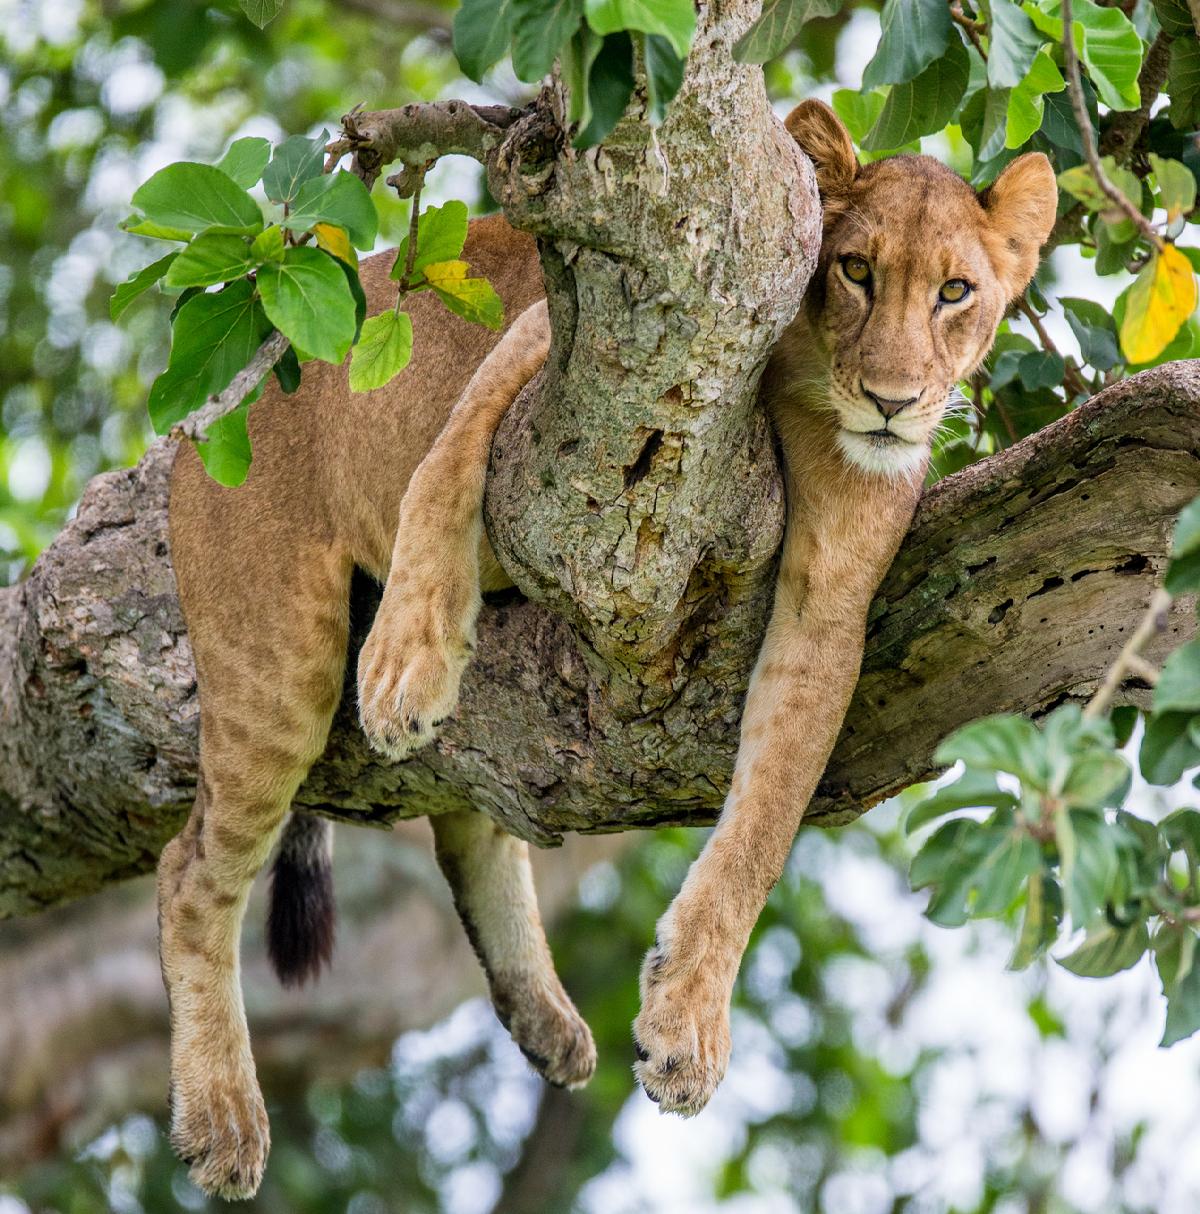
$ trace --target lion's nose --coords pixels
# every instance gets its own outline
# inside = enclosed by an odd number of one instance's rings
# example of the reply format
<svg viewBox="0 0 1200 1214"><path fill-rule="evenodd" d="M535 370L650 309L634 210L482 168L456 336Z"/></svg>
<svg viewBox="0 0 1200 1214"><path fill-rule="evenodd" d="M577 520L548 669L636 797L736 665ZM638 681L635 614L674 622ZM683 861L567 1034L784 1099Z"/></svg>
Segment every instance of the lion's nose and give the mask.
<svg viewBox="0 0 1200 1214"><path fill-rule="evenodd" d="M886 396L867 387L865 383L860 380L860 387L864 395L872 401L885 419L889 421L907 407L917 402L922 394L900 398Z"/></svg>

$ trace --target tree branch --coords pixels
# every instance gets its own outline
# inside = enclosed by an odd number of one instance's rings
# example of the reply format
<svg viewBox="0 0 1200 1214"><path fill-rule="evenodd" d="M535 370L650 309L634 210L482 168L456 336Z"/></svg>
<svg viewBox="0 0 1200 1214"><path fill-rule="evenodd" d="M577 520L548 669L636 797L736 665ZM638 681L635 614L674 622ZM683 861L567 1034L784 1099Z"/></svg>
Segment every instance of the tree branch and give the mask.
<svg viewBox="0 0 1200 1214"><path fill-rule="evenodd" d="M398 160L411 164L428 164L445 155L463 154L484 162L502 141L507 131L526 111L502 105L472 105L456 100L442 102L414 103L395 109L376 111L353 110L342 118L343 134L328 145L327 154L336 160L349 153L354 157L352 168L370 189L383 167Z"/></svg>
<svg viewBox="0 0 1200 1214"><path fill-rule="evenodd" d="M1150 113L1165 81L1169 67L1171 37L1163 31L1159 33L1142 63L1138 79L1141 104L1137 110L1115 112L1103 139L1101 153L1097 151L1095 139L1082 88L1079 65L1072 34L1070 0L1064 0L1062 11L1064 64L1068 92L1084 148L1085 158L1100 188L1147 236L1156 248L1161 247L1161 239L1145 217L1109 179L1100 162L1100 154L1113 154L1118 163L1125 164L1132 154L1133 148L1149 120ZM1076 204L1057 219L1047 244L1047 249L1078 240L1082 234L1082 221L1087 212L1081 204Z"/></svg>
<svg viewBox="0 0 1200 1214"><path fill-rule="evenodd" d="M1176 515L1200 490L1200 362L1165 365L1121 382L1022 443L942 481L926 494L911 532L872 609L862 678L809 820L824 825L848 822L879 799L932 774L935 747L954 727L993 711L1045 712L1061 701L1089 699L1135 627L1166 562ZM179 827L194 797L197 756L195 676L169 563L166 508L173 446L160 440L136 469L95 478L74 518L25 582L0 592L0 914L29 913L150 868L161 846ZM696 625L685 656L671 666L674 695L614 726L606 719L609 673L559 617L528 601L485 609L459 712L435 746L396 766L370 753L356 724L352 692L339 711L327 752L297 796L303 807L371 825L472 803L538 843L553 843L565 830L600 831L715 820L730 776L741 698L765 617L745 613L732 630L723 606L739 594L737 571L711 571L722 587L714 613ZM1153 637L1144 656L1157 663L1196 628L1188 603L1176 602L1166 631ZM746 655L739 670L714 665L730 649ZM356 598L355 617L370 621L364 586ZM1118 698L1140 701L1145 689L1122 685Z"/></svg>

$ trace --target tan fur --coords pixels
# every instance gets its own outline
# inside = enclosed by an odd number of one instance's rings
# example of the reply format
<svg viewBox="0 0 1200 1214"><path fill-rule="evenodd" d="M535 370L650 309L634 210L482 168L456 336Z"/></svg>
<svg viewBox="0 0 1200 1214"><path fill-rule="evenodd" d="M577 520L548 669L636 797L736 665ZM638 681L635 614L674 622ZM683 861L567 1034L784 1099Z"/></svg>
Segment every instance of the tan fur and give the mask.
<svg viewBox="0 0 1200 1214"><path fill-rule="evenodd" d="M190 451L177 462L171 509L173 557L196 657L201 699L201 782L195 812L159 866L163 966L173 1009L173 1140L204 1188L228 1196L250 1195L260 1180L268 1139L237 987L237 934L249 884L266 856L299 782L323 747L343 675L349 573L356 564L388 584L359 665L360 715L372 743L397 758L426 741L453 706L473 641L481 578L503 580L481 530L482 495L491 438L507 406L543 362L549 337L535 249L497 219L474 223L465 256L496 284L515 323L501 341L416 299L414 364L389 387L362 397L347 392L343 370L310 365L301 400L268 391L250 416L256 457L247 485L231 492L209 482ZM692 1114L705 1104L724 1072L729 1054L728 1003L742 952L835 741L858 674L868 605L907 528L948 392L986 354L1004 307L1031 274L1054 215L1054 180L1043 157L1021 157L981 201L959 177L924 157L900 157L859 170L848 137L828 107L807 101L788 118L788 128L815 158L826 214L823 250L804 308L773 354L762 384L786 457L789 516L774 610L748 693L733 784L718 826L668 911L642 972L643 1007L635 1024L639 1079L662 1108ZM439 855L511 1032L547 1077L566 1084L585 1080L595 1062L590 1037L557 980L537 915L524 847L469 813L435 819ZM391 303L387 259L371 259L363 267L372 313ZM876 277L869 295L847 279L840 259L849 252L869 259ZM973 283L969 299L939 308L937 290L955 276ZM863 388L888 401L917 398L885 421L892 437L870 438L886 418Z"/></svg>

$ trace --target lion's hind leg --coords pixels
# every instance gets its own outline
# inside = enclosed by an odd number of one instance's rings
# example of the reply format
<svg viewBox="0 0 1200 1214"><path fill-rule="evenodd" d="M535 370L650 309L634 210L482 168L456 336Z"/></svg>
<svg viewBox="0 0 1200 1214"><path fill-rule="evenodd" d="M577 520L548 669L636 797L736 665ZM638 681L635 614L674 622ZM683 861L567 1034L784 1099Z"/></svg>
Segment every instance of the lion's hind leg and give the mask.
<svg viewBox="0 0 1200 1214"><path fill-rule="evenodd" d="M159 866L160 956L171 1012L171 1143L190 1167L192 1179L209 1194L229 1199L252 1197L261 1181L269 1145L267 1116L255 1074L240 986L238 941L252 882L268 856L299 784L322 750L341 693L347 637L349 569L326 553L309 552L290 569L265 553L255 572L256 585L273 593L262 596L255 621L257 645L235 645L246 607L218 553L209 552L210 589L227 608L223 616L198 593L186 604L200 687L201 755L196 803L185 829L164 849ZM176 555L185 569L199 568L185 540Z"/></svg>
<svg viewBox="0 0 1200 1214"><path fill-rule="evenodd" d="M547 1081L566 1088L585 1084L595 1070L596 1056L592 1035L560 983L545 937L533 883L528 844L508 834L482 813L466 810L431 817L439 864L450 886L458 913L486 974L495 1010L518 1046Z"/></svg>

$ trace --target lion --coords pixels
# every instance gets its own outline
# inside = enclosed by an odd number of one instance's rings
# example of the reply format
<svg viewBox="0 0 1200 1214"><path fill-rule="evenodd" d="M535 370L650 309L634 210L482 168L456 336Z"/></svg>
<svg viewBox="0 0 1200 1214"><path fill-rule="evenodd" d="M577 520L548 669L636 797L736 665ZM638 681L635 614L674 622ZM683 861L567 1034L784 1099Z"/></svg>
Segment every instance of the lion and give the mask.
<svg viewBox="0 0 1200 1214"><path fill-rule="evenodd" d="M251 1197L261 1182L270 1136L248 1037L237 963L241 922L252 882L279 838L295 792L323 749L342 690L348 643L350 578L359 568L385 584L381 604L358 662L359 719L373 745L395 759L428 742L455 705L484 591L511 586L483 532L482 499L492 437L507 408L547 357L549 328L536 246L497 216L472 222L464 256L494 283L513 322L500 339L416 297L410 305L422 340L408 369L387 387L359 396L348 391L345 368L311 364L296 399L269 387L250 415L255 458L245 485L229 491L209 480L193 450L182 448L173 467L170 546L198 675L201 762L194 811L159 861L160 951L171 1012L171 1140L202 1190L227 1198ZM785 126L814 164L824 213L820 258L800 311L769 358L759 389L782 448L788 513L772 614L747 693L732 784L717 825L664 916L641 972L642 1007L633 1027L638 1081L661 1109L690 1116L703 1108L723 1076L730 1053L728 1003L744 949L834 744L859 673L868 607L906 532L921 492L933 437L955 386L982 364L1006 309L1031 280L1056 215L1056 177L1042 154L1018 156L982 194L934 159L907 154L859 166L849 134L829 106L810 99L789 114ZM596 1064L592 1037L557 977L537 909L527 847L480 813L460 810L431 817L438 860L487 977L496 1012L545 1079L569 1087L587 1082ZM285 982L317 973L332 944L329 823L294 813L275 860L269 930L272 959ZM364 260L361 277L373 312L391 303L388 256Z"/></svg>

